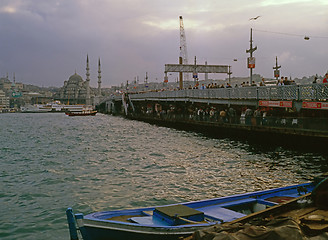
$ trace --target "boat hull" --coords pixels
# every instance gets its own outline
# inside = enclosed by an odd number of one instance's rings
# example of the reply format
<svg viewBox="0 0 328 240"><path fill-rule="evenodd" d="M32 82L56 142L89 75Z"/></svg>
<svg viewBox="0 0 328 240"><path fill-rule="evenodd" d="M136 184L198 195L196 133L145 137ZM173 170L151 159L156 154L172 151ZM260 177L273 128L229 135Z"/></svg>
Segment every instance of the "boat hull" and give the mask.
<svg viewBox="0 0 328 240"><path fill-rule="evenodd" d="M89 223L90 224L85 224L82 228L80 227L83 239L96 240L94 239L101 240L120 240L124 239L145 240L177 240L182 237L186 237L191 235L195 231L210 227L208 225L201 227L196 227L188 229L176 229L175 231L171 229L153 229L155 228L150 229L146 227L136 227L128 228L125 226L120 227L116 225L112 226L108 225L99 226L99 223L93 226Z"/></svg>
<svg viewBox="0 0 328 240"><path fill-rule="evenodd" d="M71 116L95 116L97 112L98 111L93 111L91 112L66 112L66 115Z"/></svg>

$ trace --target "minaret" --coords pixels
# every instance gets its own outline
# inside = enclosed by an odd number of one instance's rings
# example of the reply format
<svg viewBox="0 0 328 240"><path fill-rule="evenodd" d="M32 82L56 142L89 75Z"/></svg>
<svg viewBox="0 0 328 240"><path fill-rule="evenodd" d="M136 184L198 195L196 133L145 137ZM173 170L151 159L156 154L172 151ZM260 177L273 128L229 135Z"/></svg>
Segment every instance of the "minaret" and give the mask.
<svg viewBox="0 0 328 240"><path fill-rule="evenodd" d="M13 81L11 86L13 91L15 92L15 82L16 84L15 79L15 73L13 73ZM8 77L7 78L8 80Z"/></svg>
<svg viewBox="0 0 328 240"><path fill-rule="evenodd" d="M89 63L88 54L87 56L87 61L86 65L87 63L86 70L86 105L91 105L90 92L90 78L89 67Z"/></svg>
<svg viewBox="0 0 328 240"><path fill-rule="evenodd" d="M99 57L98 64L98 96L101 96L101 68L100 59Z"/></svg>

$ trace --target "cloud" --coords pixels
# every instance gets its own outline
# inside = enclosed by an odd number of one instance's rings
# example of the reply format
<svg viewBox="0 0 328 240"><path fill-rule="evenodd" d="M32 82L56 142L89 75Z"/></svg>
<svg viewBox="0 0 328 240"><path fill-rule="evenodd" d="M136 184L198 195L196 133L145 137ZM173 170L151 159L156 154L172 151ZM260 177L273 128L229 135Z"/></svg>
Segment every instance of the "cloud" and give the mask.
<svg viewBox="0 0 328 240"><path fill-rule="evenodd" d="M294 4L307 3L316 4L316 3L320 5L324 4L326 2L319 0L315 1L311 0L265 0L261 2L261 5L266 7L271 6L272 6L276 5L281 7L283 5L290 4Z"/></svg>
<svg viewBox="0 0 328 240"><path fill-rule="evenodd" d="M275 34L271 32L294 33L299 35L322 36L328 27L328 19L325 13L327 5L325 1L259 1L250 1L246 3L240 0L221 1L207 0L202 1L190 0L173 1L169 0L96 0L59 0L55 1L33 0L3 0L0 4L0 32L1 36L0 75L15 72L17 81L48 86L62 86L64 81L76 70L81 76L85 77L85 57L89 53L91 73L91 85L96 85L97 73L97 59L102 58L103 86L118 85L137 76L142 77L147 71L151 81L163 81L164 64L169 63L176 63L179 55L179 15L183 16L188 48L189 62L193 62L195 55L200 63L206 60L211 64L231 64L235 76L247 76L246 60L248 55L250 28L269 31L267 33L254 31L253 41L259 48L254 54L257 59L255 72L271 77L275 56L279 56L281 63L296 75L303 74L309 75L326 71L328 50L325 45L327 38L311 38L307 42L301 37L291 36L284 34ZM249 17L261 15L257 21L249 21ZM238 58L238 62L233 62L233 58ZM227 77L221 74L221 78Z"/></svg>
<svg viewBox="0 0 328 240"><path fill-rule="evenodd" d="M7 13L11 14L16 12L16 8L15 8L11 6L5 6L1 8L0 11L2 13Z"/></svg>

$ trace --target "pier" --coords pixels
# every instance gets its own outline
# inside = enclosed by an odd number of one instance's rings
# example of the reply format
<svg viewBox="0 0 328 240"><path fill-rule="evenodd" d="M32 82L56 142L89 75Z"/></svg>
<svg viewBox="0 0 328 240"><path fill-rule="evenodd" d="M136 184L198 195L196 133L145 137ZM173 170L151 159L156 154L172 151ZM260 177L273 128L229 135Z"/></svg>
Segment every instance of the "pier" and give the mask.
<svg viewBox="0 0 328 240"><path fill-rule="evenodd" d="M328 139L328 84L315 84L274 86L263 86L227 88L189 89L170 91L126 92L119 95L114 95L104 101L99 106L101 111L124 116L128 118L180 129L205 132L215 136L239 138L250 140L258 140L266 142L276 142L289 145L302 145L321 148Z"/></svg>

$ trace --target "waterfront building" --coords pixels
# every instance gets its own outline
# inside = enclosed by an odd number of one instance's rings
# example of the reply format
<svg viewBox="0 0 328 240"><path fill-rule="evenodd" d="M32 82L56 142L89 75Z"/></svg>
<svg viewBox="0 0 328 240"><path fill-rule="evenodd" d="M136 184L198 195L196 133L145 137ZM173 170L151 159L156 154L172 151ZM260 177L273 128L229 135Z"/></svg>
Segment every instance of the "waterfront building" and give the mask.
<svg viewBox="0 0 328 240"><path fill-rule="evenodd" d="M0 111L2 111L9 108L18 107L23 103L23 99L22 98L23 94L24 84L16 82L15 79L15 72L13 75L13 81L10 81L8 75L5 77L0 78L0 90L2 90L3 94L1 93L2 96L4 95L5 97L0 97Z"/></svg>
<svg viewBox="0 0 328 240"><path fill-rule="evenodd" d="M10 104L10 102L9 97L7 97L4 91L0 89L0 111L1 113L4 109L8 109Z"/></svg>

